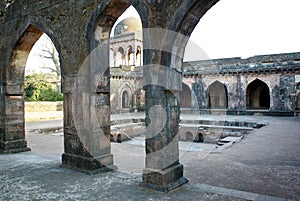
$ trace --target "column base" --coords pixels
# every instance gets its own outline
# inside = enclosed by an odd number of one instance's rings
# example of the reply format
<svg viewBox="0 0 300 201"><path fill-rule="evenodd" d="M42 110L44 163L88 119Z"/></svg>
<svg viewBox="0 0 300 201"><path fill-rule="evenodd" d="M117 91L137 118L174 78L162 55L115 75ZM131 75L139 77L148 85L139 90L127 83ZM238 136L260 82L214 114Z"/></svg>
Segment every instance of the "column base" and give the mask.
<svg viewBox="0 0 300 201"><path fill-rule="evenodd" d="M168 192L177 188L188 182L187 178L183 177L183 166L180 164L171 167L164 170L151 169L147 168L143 170L143 182L140 183L140 187L142 187L158 191L167 192Z"/></svg>
<svg viewBox="0 0 300 201"><path fill-rule="evenodd" d="M27 141L23 139L19 140L7 141L0 141L0 153L3 154L18 153L22 152L31 151L31 149L27 147Z"/></svg>
<svg viewBox="0 0 300 201"><path fill-rule="evenodd" d="M113 165L113 155L111 154L104 155L96 158L75 155L69 154L64 153L62 156L62 163L61 167L69 169L76 171L82 172L86 174L92 175L93 174L99 174L97 173L112 171L117 169L117 167Z"/></svg>

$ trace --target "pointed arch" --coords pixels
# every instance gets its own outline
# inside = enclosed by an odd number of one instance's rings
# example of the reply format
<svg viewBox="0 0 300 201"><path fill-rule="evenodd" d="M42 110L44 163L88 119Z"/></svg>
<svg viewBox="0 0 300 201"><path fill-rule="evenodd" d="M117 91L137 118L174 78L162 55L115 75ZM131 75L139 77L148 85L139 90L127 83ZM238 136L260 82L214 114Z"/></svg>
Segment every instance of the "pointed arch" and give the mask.
<svg viewBox="0 0 300 201"><path fill-rule="evenodd" d="M127 64L130 66L135 64L134 57L134 53L133 48L130 44L127 48L127 61L128 59Z"/></svg>
<svg viewBox="0 0 300 201"><path fill-rule="evenodd" d="M214 81L208 88L208 100L207 104L208 108L215 109L224 109L228 107L228 96L227 87L222 83L218 81Z"/></svg>
<svg viewBox="0 0 300 201"><path fill-rule="evenodd" d="M246 97L247 109L269 109L270 107L270 91L268 86L266 83L259 79L256 79L250 83L249 84L247 87L246 92Z"/></svg>
<svg viewBox="0 0 300 201"><path fill-rule="evenodd" d="M116 61L116 66L126 65L125 64L125 52L123 47L119 47L116 54L116 59L115 63Z"/></svg>
<svg viewBox="0 0 300 201"><path fill-rule="evenodd" d="M180 107L183 108L191 108L191 98L192 94L189 86L186 84L182 82L182 89L180 93Z"/></svg>
<svg viewBox="0 0 300 201"><path fill-rule="evenodd" d="M94 49L102 42L108 39L110 35L111 30L114 24L117 20L125 11L130 5L133 6L140 16L142 24L142 27L148 27L148 10L146 4L142 1L138 0L104 0L97 8L93 13L88 24L87 29L87 48L88 54Z"/></svg>
<svg viewBox="0 0 300 201"><path fill-rule="evenodd" d="M133 91L132 86L130 86L130 84L126 82L127 83L125 83L119 88L118 93L119 100L118 101L119 108L128 108L132 107L133 99L132 101Z"/></svg>
<svg viewBox="0 0 300 201"><path fill-rule="evenodd" d="M27 151L31 149L27 148L27 143L25 139L25 130L24 101L24 82L25 68L28 57L34 45L38 40L44 33L42 29L30 23L31 24L26 25L25 29L14 43L13 48L10 54L9 58L9 62L6 66L2 76L5 83L3 97L1 97L7 106L11 107L9 110L5 109L3 113L4 117L2 123L7 124L13 125L13 127L18 129L5 128L0 134L0 139L2 139L0 142L0 151L5 153ZM53 36L47 34L52 40ZM54 45L57 51L60 49ZM59 63L61 60L59 55L59 57Z"/></svg>
<svg viewBox="0 0 300 201"><path fill-rule="evenodd" d="M141 46L137 46L136 50L135 59L136 62L135 63L136 66L141 66L142 64L142 50Z"/></svg>
<svg viewBox="0 0 300 201"><path fill-rule="evenodd" d="M122 94L122 99L121 97L122 101L122 108L130 108L130 103L129 92L128 94L127 90L124 90Z"/></svg>

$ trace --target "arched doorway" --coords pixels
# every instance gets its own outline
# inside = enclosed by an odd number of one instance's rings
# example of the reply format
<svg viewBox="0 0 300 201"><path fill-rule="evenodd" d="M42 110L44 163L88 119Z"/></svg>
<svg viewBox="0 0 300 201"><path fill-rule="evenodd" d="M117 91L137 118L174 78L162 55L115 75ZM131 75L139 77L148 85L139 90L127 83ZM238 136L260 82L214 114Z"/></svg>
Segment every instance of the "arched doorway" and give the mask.
<svg viewBox="0 0 300 201"><path fill-rule="evenodd" d="M129 108L130 106L130 101L128 92L125 90L124 92L123 90L122 97L122 108Z"/></svg>
<svg viewBox="0 0 300 201"><path fill-rule="evenodd" d="M189 131L187 132L186 133L186 141L194 142L192 141L194 141L194 137L192 133Z"/></svg>
<svg viewBox="0 0 300 201"><path fill-rule="evenodd" d="M248 85L246 92L247 109L269 109L270 107L270 93L268 85L264 82L258 79L256 79Z"/></svg>
<svg viewBox="0 0 300 201"><path fill-rule="evenodd" d="M24 81L26 64L30 53L33 47L45 32L32 24L31 23L19 37L15 44L10 58L10 62L4 73L6 85L3 99L7 105L10 105L10 109L5 111L4 115L3 124L10 125L9 127L5 126L5 131L0 135L5 134L4 138L1 137L0 147L4 153L27 151L30 150L27 146L27 142L25 139L25 105L24 101L25 97L25 85ZM32 79L32 82L38 83L42 81L44 82L42 88L38 88L42 93L51 92L50 89L54 92L60 93L60 78L61 80L60 71L60 57L58 53L58 58L52 61L57 63L53 70L58 72L56 77L59 81L59 83L55 82L53 77L50 78L53 80L53 85L50 83L46 83L45 80L41 80ZM47 47L41 56L41 63L45 62L49 56L55 56L56 53L52 53ZM32 92L31 90L32 95L37 89L31 86ZM56 49L55 45L52 43L50 48ZM35 147L42 147L40 143ZM2 146L1 142L6 142ZM38 93L36 97L42 94ZM49 94L43 94L44 97ZM38 148L38 152L42 151ZM60 155L62 151L61 149L59 154ZM47 66L45 66L45 72Z"/></svg>
<svg viewBox="0 0 300 201"><path fill-rule="evenodd" d="M208 102L207 104L208 108L215 109L226 109L228 106L228 97L227 90L226 86L222 83L218 81L214 81L208 88Z"/></svg>
<svg viewBox="0 0 300 201"><path fill-rule="evenodd" d="M97 69L96 73L90 76L98 76L100 80L104 80L104 86L98 91L94 92L101 99L98 105L95 109L98 116L106 121L99 120L100 124L99 127L104 128L103 133L98 141L100 150L97 154L102 156L106 159L100 160L101 166L111 167L113 163L121 169L127 168L121 163L124 163L124 158L120 158L120 152L116 151L115 144L111 143L107 140L110 136L113 129L111 122L122 124L122 129L126 129L126 124L130 124L132 119L128 116L121 120L113 118L118 114L130 112L132 104L132 95L135 89L133 84L135 79L132 78L130 72L132 68L128 68L128 64L134 65L135 53L135 48L137 44L135 35L132 31L135 29L132 23L136 20L126 18L124 14L127 9L133 9L137 8L140 12L146 12L146 8L142 2L130 0L128 1L119 0L114 1L103 2L95 11L89 24L88 32L88 37L89 51L96 54L95 58L96 62L93 67L97 68L97 66L107 66L108 58L107 59L109 49L113 48L115 52L115 59L116 67L123 67L121 68L113 68ZM144 160L139 160L137 167L141 167L141 171L144 166ZM122 132L117 140L121 141L124 134ZM114 115L109 115L112 110L116 111ZM139 27L142 27L141 19L137 19L141 22ZM130 163L130 157L126 162ZM115 102L112 104L112 100ZM148 16L140 16L144 17Z"/></svg>
<svg viewBox="0 0 300 201"><path fill-rule="evenodd" d="M180 107L183 108L191 108L191 91L188 85L184 83L182 83L182 91L180 93Z"/></svg>

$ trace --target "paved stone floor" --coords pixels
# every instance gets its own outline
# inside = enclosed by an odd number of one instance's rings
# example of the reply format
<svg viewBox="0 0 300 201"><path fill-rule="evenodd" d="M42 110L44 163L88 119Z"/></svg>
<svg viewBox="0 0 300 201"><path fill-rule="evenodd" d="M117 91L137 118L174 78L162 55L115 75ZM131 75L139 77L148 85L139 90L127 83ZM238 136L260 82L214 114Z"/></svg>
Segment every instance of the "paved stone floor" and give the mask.
<svg viewBox="0 0 300 201"><path fill-rule="evenodd" d="M226 149L220 150L210 149L210 145L186 143L180 142L180 160L185 168L185 175L191 182L175 191L166 194L138 188L138 184L141 180L141 172L144 167L145 153L141 137L125 143L112 143L115 164L119 167L119 171L91 176L60 168L61 158L63 151L63 137L61 133L47 135L29 131L33 129L55 127L62 124L61 120L54 121L30 122L26 124L28 144L32 148L31 152L8 155L0 155L0 200L273 200L277 197L295 200L300 200L300 145L300 117L238 117L232 116L225 118L254 120L269 124L268 125L245 136L243 140ZM184 118L196 118L187 116ZM274 196L267 197L262 195Z"/></svg>

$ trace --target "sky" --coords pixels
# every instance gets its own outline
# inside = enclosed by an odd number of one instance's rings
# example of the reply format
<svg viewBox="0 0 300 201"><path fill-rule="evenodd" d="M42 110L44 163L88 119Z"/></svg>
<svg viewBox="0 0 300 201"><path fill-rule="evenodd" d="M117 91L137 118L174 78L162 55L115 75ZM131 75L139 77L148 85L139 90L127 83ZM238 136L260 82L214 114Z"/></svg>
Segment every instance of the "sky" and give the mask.
<svg viewBox="0 0 300 201"><path fill-rule="evenodd" d="M300 0L221 0L215 5L203 16L191 35L185 60L214 59L218 58L239 57L246 58L257 55L296 52L300 52ZM139 17L135 9L131 6L118 20L116 24L123 19L130 16Z"/></svg>
<svg viewBox="0 0 300 201"><path fill-rule="evenodd" d="M257 55L294 52L300 51L300 0L220 0L217 4L210 9L202 18L192 33L190 40L199 45L207 54L211 58L216 58L239 57L245 58Z"/></svg>
<svg viewBox="0 0 300 201"><path fill-rule="evenodd" d="M221 0L215 5L203 16L191 35L189 42L185 51L184 61L188 61L204 59L209 59L237 57L247 58L256 55L296 52L300 52L300 0ZM115 25L125 18L131 16L139 18L139 15L133 7L129 7L125 12L118 20ZM36 61L38 58L28 58L29 62Z"/></svg>

